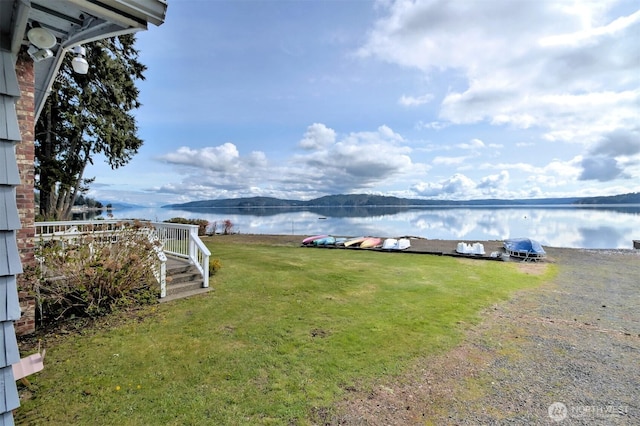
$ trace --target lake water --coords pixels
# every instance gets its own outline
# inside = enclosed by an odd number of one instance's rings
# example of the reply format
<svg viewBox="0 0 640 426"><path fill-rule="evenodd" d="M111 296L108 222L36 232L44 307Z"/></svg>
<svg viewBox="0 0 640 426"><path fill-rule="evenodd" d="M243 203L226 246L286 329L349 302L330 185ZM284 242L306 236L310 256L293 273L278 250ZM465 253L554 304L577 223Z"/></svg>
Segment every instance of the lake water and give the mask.
<svg viewBox="0 0 640 426"><path fill-rule="evenodd" d="M136 218L160 221L176 217L204 219L217 223L220 231L222 221L229 220L234 224L233 232L261 234L288 234L305 235L328 234L339 236L357 236L368 235L385 237L416 236L432 239L456 240L470 242L486 240L502 240L507 238L528 237L537 240L546 246L582 248L633 248L632 240L640 238L640 205L577 207L570 206L550 207L529 206L523 207L420 208L387 207L379 208L340 208L292 209L269 208L255 209L197 209L185 210L158 208L133 208L112 211L113 217L118 219Z"/></svg>

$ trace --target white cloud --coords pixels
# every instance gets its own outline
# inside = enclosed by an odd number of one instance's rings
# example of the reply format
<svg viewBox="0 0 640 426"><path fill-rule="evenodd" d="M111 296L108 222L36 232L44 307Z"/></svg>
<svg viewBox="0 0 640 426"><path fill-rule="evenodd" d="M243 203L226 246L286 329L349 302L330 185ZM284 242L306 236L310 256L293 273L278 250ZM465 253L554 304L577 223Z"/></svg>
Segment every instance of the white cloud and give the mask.
<svg viewBox="0 0 640 426"><path fill-rule="evenodd" d="M301 148L310 150L323 148L331 145L335 142L336 136L336 132L333 130L320 123L315 123L308 127L308 128L299 144Z"/></svg>
<svg viewBox="0 0 640 426"><path fill-rule="evenodd" d="M395 175L411 171L414 165L409 155L411 149L407 146L402 145L403 138L387 126L380 126L376 132L354 132L322 150L317 150L306 155L295 156L294 162L303 164L306 171L316 176L313 180L318 184L318 176L321 176L325 184L340 192L371 187L375 183L380 183Z"/></svg>
<svg viewBox="0 0 640 426"><path fill-rule="evenodd" d="M291 198L295 193L300 199L334 193L369 191L376 185L385 185L412 174L425 173L429 167L424 164L414 163L410 155L412 151L406 144L402 136L386 125L379 126L376 131L354 132L339 139L334 130L321 123L316 123L308 127L299 145L305 149L304 153L296 154L278 164L270 162L265 152L255 151L247 155L241 155L236 146L231 143L199 149L182 147L173 152L160 156L158 160L178 166L176 172L184 177L182 182L165 184L152 189L157 192L183 195L188 194L197 199L259 195Z"/></svg>
<svg viewBox="0 0 640 426"><path fill-rule="evenodd" d="M411 188L417 196L423 197L434 198L459 199L465 199L472 198L475 193L476 183L465 175L457 173L448 178L435 183L431 182L421 182L413 185Z"/></svg>
<svg viewBox="0 0 640 426"><path fill-rule="evenodd" d="M535 146L536 144L533 142L518 142L517 144L516 142L516 147L522 148L527 147Z"/></svg>
<svg viewBox="0 0 640 426"><path fill-rule="evenodd" d="M506 190L509 183L510 176L508 171L501 171L499 174L486 176L481 179L477 187L483 190L485 194L488 194L496 192L500 190Z"/></svg>
<svg viewBox="0 0 640 426"><path fill-rule="evenodd" d="M475 138L466 143L458 144L457 147L462 149L469 150L474 150L486 148L486 146L482 140Z"/></svg>
<svg viewBox="0 0 640 426"><path fill-rule="evenodd" d="M433 121L429 122L419 121L416 125L416 129L420 130L424 129L433 130L441 130L445 129L450 126L451 126L451 122L439 121Z"/></svg>
<svg viewBox="0 0 640 426"><path fill-rule="evenodd" d="M555 46L562 45L574 46L582 44L589 43L593 40L603 36L616 34L624 30L640 21L640 10L628 16L619 18L610 23L603 26L593 27L590 25L589 20L583 24L586 29L571 33L560 34L543 37L539 41L540 46Z"/></svg>
<svg viewBox="0 0 640 426"><path fill-rule="evenodd" d="M437 156L431 161L435 165L440 165L449 166L460 165L464 163L470 157L466 156L450 157L441 156Z"/></svg>
<svg viewBox="0 0 640 426"><path fill-rule="evenodd" d="M171 164L189 166L219 171L227 171L232 169L236 166L239 159L239 153L235 145L231 143L227 143L214 147L207 147L199 149L193 149L184 146L179 148L175 152L166 154L159 157L160 160Z"/></svg>
<svg viewBox="0 0 640 426"><path fill-rule="evenodd" d="M409 96L403 94L398 101L399 104L405 106L417 106L425 104L430 102L435 97L431 94L427 94L415 97Z"/></svg>
<svg viewBox="0 0 640 426"><path fill-rule="evenodd" d="M637 36L640 26L640 10L625 14L613 9L617 1L594 2L589 0L528 2L508 1L485 1L481 2L424 0L420 1L398 1L380 6L386 13L376 24L358 53L363 57L373 57L405 67L416 68L429 74L437 70L455 70L466 78L467 85L462 89L450 89L442 101L439 119L457 124L488 123L526 129L537 127L546 130L546 139L590 143L601 134L618 129L628 129L636 125L639 99L640 73L629 71L640 67L640 57L637 52Z"/></svg>

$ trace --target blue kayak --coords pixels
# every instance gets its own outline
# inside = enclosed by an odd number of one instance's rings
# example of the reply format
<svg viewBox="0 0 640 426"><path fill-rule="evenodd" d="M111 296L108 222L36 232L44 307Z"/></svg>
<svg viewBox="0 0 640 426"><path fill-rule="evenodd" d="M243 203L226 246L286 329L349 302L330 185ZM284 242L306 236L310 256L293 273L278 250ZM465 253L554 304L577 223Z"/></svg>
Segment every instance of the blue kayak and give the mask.
<svg viewBox="0 0 640 426"><path fill-rule="evenodd" d="M328 237L318 239L313 241L314 246L322 246L331 245L335 244L336 238L331 236L326 236Z"/></svg>

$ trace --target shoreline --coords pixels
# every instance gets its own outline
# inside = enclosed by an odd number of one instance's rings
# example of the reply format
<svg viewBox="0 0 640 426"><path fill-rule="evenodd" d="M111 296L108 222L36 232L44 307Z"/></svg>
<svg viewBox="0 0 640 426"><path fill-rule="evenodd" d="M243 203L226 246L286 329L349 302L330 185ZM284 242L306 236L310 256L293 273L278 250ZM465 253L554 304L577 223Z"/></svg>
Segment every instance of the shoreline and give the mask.
<svg viewBox="0 0 640 426"><path fill-rule="evenodd" d="M484 245L485 253L489 254L494 251L504 252L503 247L504 240L429 239L425 237L409 236L403 236L397 238L410 238L412 246L411 249L404 250L400 252L440 255L448 255L448 253L455 253L455 248L459 242L473 243L478 242ZM235 239L240 242L255 243L293 244L301 245L302 240L309 235L291 234L238 234L219 234L200 237L214 239L218 238ZM640 255L640 250L633 248L633 239L630 248L596 248L574 247L550 246L542 245L549 255L549 250L553 251L558 250L583 250L603 252L611 251L618 252L636 252ZM478 258L479 256L473 255L458 254L462 257L469 258ZM314 248L340 249L339 247L309 247ZM375 251L390 252L392 251L377 249L365 249ZM362 249L352 248L347 250L366 250ZM489 256L480 256L482 258Z"/></svg>

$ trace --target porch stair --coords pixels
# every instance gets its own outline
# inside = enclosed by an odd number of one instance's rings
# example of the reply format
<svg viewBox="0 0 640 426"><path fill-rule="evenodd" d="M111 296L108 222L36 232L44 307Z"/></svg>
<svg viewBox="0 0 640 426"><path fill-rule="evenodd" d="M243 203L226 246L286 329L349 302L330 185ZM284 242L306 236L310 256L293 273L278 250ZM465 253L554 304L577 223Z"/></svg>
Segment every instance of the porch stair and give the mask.
<svg viewBox="0 0 640 426"><path fill-rule="evenodd" d="M166 270L166 296L160 299L161 303L206 293L211 290L211 287L203 288L203 277L195 266L185 259L173 256L167 255Z"/></svg>

